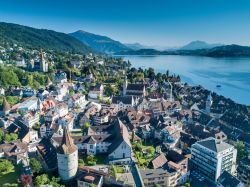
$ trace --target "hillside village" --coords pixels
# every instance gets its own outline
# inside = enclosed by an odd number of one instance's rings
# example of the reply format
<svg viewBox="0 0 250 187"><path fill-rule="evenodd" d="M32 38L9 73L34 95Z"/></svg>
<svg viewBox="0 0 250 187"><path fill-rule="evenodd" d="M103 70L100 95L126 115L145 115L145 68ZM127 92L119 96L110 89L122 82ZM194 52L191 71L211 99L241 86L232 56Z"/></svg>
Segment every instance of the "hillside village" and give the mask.
<svg viewBox="0 0 250 187"><path fill-rule="evenodd" d="M181 81L180 77L169 72L163 73L157 73L152 69L133 68L130 63L118 58L95 54L61 53L50 50L24 48L17 45L0 47L0 140L0 186L76 186L80 187L123 186L144 186L148 187L171 186L217 186L221 187L234 186L250 186L250 157L248 157L250 148L250 106L241 105L207 90L200 86L191 86Z"/></svg>

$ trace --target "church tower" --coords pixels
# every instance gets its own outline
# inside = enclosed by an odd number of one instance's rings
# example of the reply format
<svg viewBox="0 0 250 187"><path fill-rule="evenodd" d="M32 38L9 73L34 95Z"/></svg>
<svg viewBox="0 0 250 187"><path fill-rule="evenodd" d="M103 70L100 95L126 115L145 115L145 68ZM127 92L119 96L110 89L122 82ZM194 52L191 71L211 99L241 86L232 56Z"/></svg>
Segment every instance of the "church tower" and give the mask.
<svg viewBox="0 0 250 187"><path fill-rule="evenodd" d="M74 144L73 140L69 134L67 128L64 128L63 136L61 144L58 148L57 151L58 169L59 174L61 178L63 181L67 181L73 178L74 178L77 173L78 167L78 149L76 145Z"/></svg>
<svg viewBox="0 0 250 187"><path fill-rule="evenodd" d="M123 96L127 95L126 94L127 86L128 81L127 83L127 76L125 75L123 86Z"/></svg>
<svg viewBox="0 0 250 187"><path fill-rule="evenodd" d="M209 115L210 113L211 107L213 103L213 102L212 98L211 93L210 93L207 98L206 103L206 111Z"/></svg>
<svg viewBox="0 0 250 187"><path fill-rule="evenodd" d="M48 65L45 60L43 55L43 51L41 49L40 54L40 71L43 72L47 72L48 70Z"/></svg>
<svg viewBox="0 0 250 187"><path fill-rule="evenodd" d="M4 96L2 106L2 114L5 115L9 114L10 110L11 110L11 106L10 105Z"/></svg>

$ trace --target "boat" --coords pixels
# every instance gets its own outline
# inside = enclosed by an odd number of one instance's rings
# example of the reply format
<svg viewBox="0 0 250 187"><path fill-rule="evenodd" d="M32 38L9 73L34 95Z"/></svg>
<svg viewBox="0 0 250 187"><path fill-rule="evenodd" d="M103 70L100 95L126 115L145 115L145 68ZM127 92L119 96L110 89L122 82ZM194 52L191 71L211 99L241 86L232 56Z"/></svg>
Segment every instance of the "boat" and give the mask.
<svg viewBox="0 0 250 187"><path fill-rule="evenodd" d="M217 88L220 88L222 86L220 85L216 85Z"/></svg>

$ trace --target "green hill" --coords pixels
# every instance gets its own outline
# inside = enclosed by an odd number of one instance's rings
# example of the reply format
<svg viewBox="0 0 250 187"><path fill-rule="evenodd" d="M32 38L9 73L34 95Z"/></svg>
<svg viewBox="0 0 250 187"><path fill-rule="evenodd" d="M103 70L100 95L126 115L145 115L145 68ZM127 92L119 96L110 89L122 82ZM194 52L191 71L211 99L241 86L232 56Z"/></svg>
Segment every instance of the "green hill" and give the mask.
<svg viewBox="0 0 250 187"><path fill-rule="evenodd" d="M32 48L39 49L41 48L54 50L59 51L68 51L73 52L88 53L93 51L92 49L68 34L58 32L51 30L42 29L38 29L11 23L0 22L0 45L1 45L5 44L3 43L18 44L22 46Z"/></svg>

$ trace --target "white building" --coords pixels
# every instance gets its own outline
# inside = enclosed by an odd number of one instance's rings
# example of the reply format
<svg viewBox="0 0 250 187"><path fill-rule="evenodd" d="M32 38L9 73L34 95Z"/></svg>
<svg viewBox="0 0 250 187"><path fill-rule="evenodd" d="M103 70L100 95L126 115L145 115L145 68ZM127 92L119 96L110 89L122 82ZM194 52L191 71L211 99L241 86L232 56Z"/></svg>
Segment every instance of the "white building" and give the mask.
<svg viewBox="0 0 250 187"><path fill-rule="evenodd" d="M68 128L64 128L63 138L61 144L58 148L57 150L58 170L60 177L63 181L67 181L75 177L76 174L78 169L78 151L77 147L74 143L72 138L71 138L67 129Z"/></svg>
<svg viewBox="0 0 250 187"><path fill-rule="evenodd" d="M84 108L87 103L85 99L85 95L81 94L75 94L71 96L68 101L68 105L70 108L77 107Z"/></svg>
<svg viewBox="0 0 250 187"><path fill-rule="evenodd" d="M103 94L104 88L102 84L99 84L95 86L90 88L90 90L88 94L89 97L93 99L97 99L98 97L101 98L103 97Z"/></svg>
<svg viewBox="0 0 250 187"><path fill-rule="evenodd" d="M112 97L112 100L111 107L116 109L117 110L125 110L125 109L133 107L135 105L135 101L133 96L116 96Z"/></svg>
<svg viewBox="0 0 250 187"><path fill-rule="evenodd" d="M64 72L59 72L55 74L54 81L56 84L60 84L68 82L67 81L67 74Z"/></svg>
<svg viewBox="0 0 250 187"><path fill-rule="evenodd" d="M32 128L36 123L39 123L40 118L40 114L38 112L34 111L31 111L27 113L22 117L22 121L28 128Z"/></svg>
<svg viewBox="0 0 250 187"><path fill-rule="evenodd" d="M235 174L236 170L236 162L237 150L231 145L224 142L218 140L212 137L199 141L192 145L191 150L192 155L191 162L191 166L196 170L202 174L210 181L215 183L222 173L225 171L229 172L231 174Z"/></svg>

